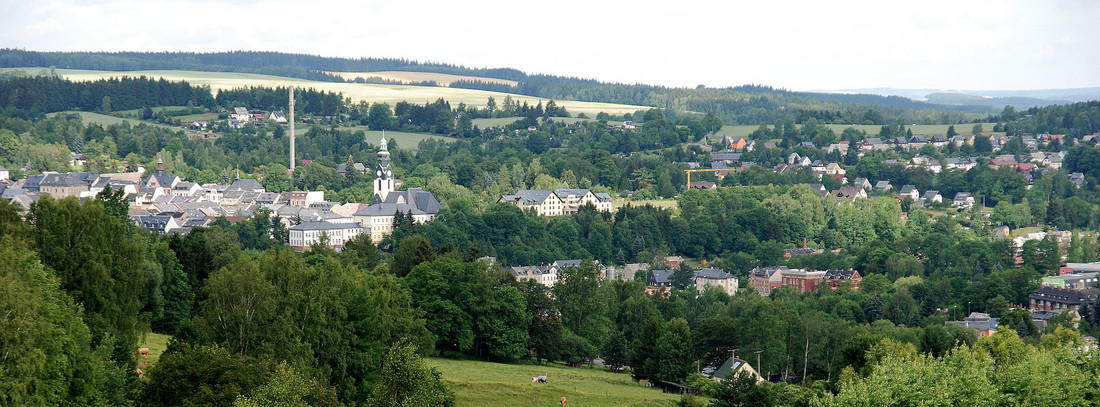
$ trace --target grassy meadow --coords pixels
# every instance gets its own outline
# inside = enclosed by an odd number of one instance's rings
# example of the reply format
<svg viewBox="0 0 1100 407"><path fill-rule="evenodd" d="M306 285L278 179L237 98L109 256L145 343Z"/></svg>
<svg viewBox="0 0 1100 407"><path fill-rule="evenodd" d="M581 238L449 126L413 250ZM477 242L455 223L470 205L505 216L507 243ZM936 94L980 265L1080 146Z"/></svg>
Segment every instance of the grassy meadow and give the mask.
<svg viewBox="0 0 1100 407"><path fill-rule="evenodd" d="M571 368L558 365L524 365L502 364L478 361L431 358L428 364L441 371L445 385L455 393L458 407L515 406L560 406L560 398L565 397L569 407L642 406L675 406L681 396L663 393L657 388L643 386L632 380L629 374L608 372L601 368ZM546 374L549 382L542 384L532 383L530 378Z"/></svg>
<svg viewBox="0 0 1100 407"><path fill-rule="evenodd" d="M149 348L150 351L148 355L138 355L137 362L139 363L144 361L150 367L156 364L163 352L166 350L168 341L172 336L154 333L149 333L144 335L139 341L139 348Z"/></svg>
<svg viewBox="0 0 1100 407"><path fill-rule="evenodd" d="M83 123L86 124L95 123L105 127L107 126L121 124L127 121L132 127L142 123L153 126L157 126L172 130L180 130L180 128L157 123L148 122L136 119L129 119L108 115L91 112L75 111L65 111L61 112L48 114L50 116L61 114L75 114L80 115Z"/></svg>
<svg viewBox="0 0 1100 407"><path fill-rule="evenodd" d="M547 99L488 91L441 87L321 82L308 80L249 73L188 71L182 70L108 71L63 69L55 69L58 75L73 81L88 81L123 76L161 78L171 81L185 81L194 85L208 85L213 91L252 86L274 87L291 85L332 92L342 92L344 96L356 101L383 102L393 104L402 101L413 103L424 103L443 98L453 106L464 103L470 106L483 107L490 96L494 97L499 105L508 94L518 103L536 104ZM555 102L575 115L583 113L593 117L601 111L613 114L631 113L648 107L642 106L561 100ZM29 72L37 72L43 68L7 68L3 70L23 70Z"/></svg>

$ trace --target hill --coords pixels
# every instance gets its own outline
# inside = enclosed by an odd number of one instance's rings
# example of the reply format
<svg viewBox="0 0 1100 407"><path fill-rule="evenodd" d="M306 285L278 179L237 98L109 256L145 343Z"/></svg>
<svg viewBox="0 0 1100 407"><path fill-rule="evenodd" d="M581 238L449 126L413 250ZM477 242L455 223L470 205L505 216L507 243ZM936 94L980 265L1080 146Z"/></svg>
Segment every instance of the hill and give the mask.
<svg viewBox="0 0 1100 407"><path fill-rule="evenodd" d="M455 105L463 103L469 106L484 107L489 97L494 97L499 105L507 95L511 97L518 103L526 102L532 105L545 103L546 99L521 95L473 89L421 86L391 85L320 81L251 73L190 71L183 70L110 71L68 69L55 69L58 76L74 81L90 81L124 76L135 77L163 78L169 81L185 81L193 85L208 86L215 91L253 86L272 87L292 85L302 88L313 88L320 91L340 93L354 101L384 102L392 105L402 101L422 103L442 98ZM600 111L615 114L630 113L651 108L647 106L561 100L555 102L575 114L583 113L593 116ZM42 68L36 67L4 68L5 72L19 70L36 73Z"/></svg>
<svg viewBox="0 0 1100 407"><path fill-rule="evenodd" d="M611 373L599 368L570 368L557 365L521 365L433 358L429 361L430 365L441 371L446 386L456 393L458 406L484 407L489 406L559 406L561 397L567 398L569 407L586 406L674 406L680 397L676 395L666 394L655 388L643 386L633 381L628 374ZM543 384L532 383L530 378L545 374L549 380Z"/></svg>
<svg viewBox="0 0 1100 407"><path fill-rule="evenodd" d="M458 80L460 87L521 94L530 97L656 107L684 112L715 112L728 124L749 124L772 123L793 114L831 123L851 123L884 124L894 122L938 124L972 121L996 110L986 106L961 106L932 104L901 97L891 97L869 94L843 95L807 92L794 92L762 86L744 86L733 88L673 88L642 84L607 83L592 79L532 74L509 68L470 68L461 66L396 59L361 58L356 59L264 52L180 53L147 53L44 52L4 49L0 51L0 67L49 66L72 69L113 70L189 70L268 74L327 82L341 82L345 79L330 72L369 72L384 71L425 72L516 81L516 87L484 80ZM858 116L872 109L880 113L869 120Z"/></svg>

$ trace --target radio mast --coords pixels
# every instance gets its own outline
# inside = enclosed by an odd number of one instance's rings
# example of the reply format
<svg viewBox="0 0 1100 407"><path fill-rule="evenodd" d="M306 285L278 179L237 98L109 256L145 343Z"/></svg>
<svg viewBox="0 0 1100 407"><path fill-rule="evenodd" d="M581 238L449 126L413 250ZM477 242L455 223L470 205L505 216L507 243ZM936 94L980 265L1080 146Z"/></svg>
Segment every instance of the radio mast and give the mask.
<svg viewBox="0 0 1100 407"><path fill-rule="evenodd" d="M294 116L295 106L294 92L295 90L293 83L289 88L289 112L290 134L290 164L289 168L292 172L295 168L295 114Z"/></svg>

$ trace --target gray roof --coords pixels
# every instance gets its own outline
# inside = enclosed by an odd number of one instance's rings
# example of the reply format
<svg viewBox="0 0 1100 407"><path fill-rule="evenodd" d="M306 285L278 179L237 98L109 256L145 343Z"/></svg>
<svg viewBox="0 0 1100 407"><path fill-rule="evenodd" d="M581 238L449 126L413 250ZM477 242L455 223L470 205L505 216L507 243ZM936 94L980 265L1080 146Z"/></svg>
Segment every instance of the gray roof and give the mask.
<svg viewBox="0 0 1100 407"><path fill-rule="evenodd" d="M651 270L650 275L650 282L656 285L669 285L671 275L675 272L672 270L662 269L660 270Z"/></svg>
<svg viewBox="0 0 1100 407"><path fill-rule="evenodd" d="M237 179L226 189L247 190L264 190L264 187L257 181L253 179Z"/></svg>
<svg viewBox="0 0 1100 407"><path fill-rule="evenodd" d="M613 199L611 195L607 193L594 193L595 196L599 201L604 202L609 202L613 201Z"/></svg>
<svg viewBox="0 0 1100 407"><path fill-rule="evenodd" d="M589 189L567 188L554 189L553 193L560 197L567 196L571 195L580 197L585 195L589 193Z"/></svg>
<svg viewBox="0 0 1100 407"><path fill-rule="evenodd" d="M733 275L723 270L712 268L705 268L694 273L695 278L722 279L734 278Z"/></svg>
<svg viewBox="0 0 1100 407"><path fill-rule="evenodd" d="M354 228L360 228L362 227L354 223L333 223L325 221L311 221L307 222L303 222L290 228L290 230L300 230L304 231L323 230L338 230Z"/></svg>
<svg viewBox="0 0 1100 407"><path fill-rule="evenodd" d="M546 198L553 192L546 190L519 190L513 195L506 195L501 198L502 201L511 202L523 201L527 205L535 205L540 204L546 200Z"/></svg>
<svg viewBox="0 0 1100 407"><path fill-rule="evenodd" d="M388 216L393 215L399 210L405 213L435 215L443 208L433 194L420 188L410 188L406 191L398 191L390 192L383 202L376 193L371 205L354 214L357 216Z"/></svg>

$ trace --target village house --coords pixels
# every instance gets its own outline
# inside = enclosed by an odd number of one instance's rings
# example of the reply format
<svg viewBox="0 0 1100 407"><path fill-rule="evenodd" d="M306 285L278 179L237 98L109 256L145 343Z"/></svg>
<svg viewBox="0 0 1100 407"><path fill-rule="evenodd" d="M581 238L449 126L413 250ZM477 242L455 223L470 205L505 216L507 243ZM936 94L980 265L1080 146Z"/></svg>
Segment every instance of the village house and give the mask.
<svg viewBox="0 0 1100 407"><path fill-rule="evenodd" d="M960 326L976 330L979 337L983 337L991 335L996 332L999 324L999 318L991 318L987 313L973 312L961 321L948 321L948 324Z"/></svg>
<svg viewBox="0 0 1100 407"><path fill-rule="evenodd" d="M973 195L969 192L958 192L954 198L951 206L958 208L963 209L968 209L972 208L975 202Z"/></svg>
<svg viewBox="0 0 1100 407"><path fill-rule="evenodd" d="M560 188L552 191L546 190L519 190L515 194L502 196L499 201L514 204L522 210L534 209L539 216L557 216L576 213L582 205L591 204L600 212L612 212L612 206L613 200L609 193L594 193L587 189L578 189Z"/></svg>

